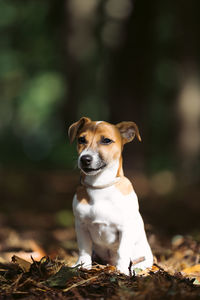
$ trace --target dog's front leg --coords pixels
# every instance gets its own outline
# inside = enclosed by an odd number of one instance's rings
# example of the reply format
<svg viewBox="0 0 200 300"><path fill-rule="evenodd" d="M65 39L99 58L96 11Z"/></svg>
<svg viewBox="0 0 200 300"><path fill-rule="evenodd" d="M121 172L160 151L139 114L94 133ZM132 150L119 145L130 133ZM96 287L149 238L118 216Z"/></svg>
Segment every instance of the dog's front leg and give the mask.
<svg viewBox="0 0 200 300"><path fill-rule="evenodd" d="M75 223L76 232L77 236L77 240L79 251L79 257L75 265L76 266L80 264L81 265L85 268L90 269L92 265L92 241L89 233L85 225L83 224L78 220L76 220Z"/></svg>
<svg viewBox="0 0 200 300"><path fill-rule="evenodd" d="M119 235L119 247L117 252L116 267L120 272L125 274L128 275L129 275L129 266L131 259L131 253L132 249L131 244L131 234L126 230L122 230Z"/></svg>

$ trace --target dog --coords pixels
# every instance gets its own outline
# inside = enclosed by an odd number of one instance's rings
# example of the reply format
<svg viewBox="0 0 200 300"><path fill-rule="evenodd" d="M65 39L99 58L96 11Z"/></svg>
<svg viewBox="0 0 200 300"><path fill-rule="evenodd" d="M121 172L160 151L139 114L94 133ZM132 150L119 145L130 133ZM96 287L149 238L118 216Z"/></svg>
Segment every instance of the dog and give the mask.
<svg viewBox="0 0 200 300"><path fill-rule="evenodd" d="M133 122L122 122L114 125L104 121L93 121L86 117L82 117L81 119L70 126L68 132L70 143L77 139L78 161L78 168L80 169L81 177L80 184L73 199L73 210L75 218L75 226L79 251L79 258L75 265L79 265L89 269L92 267L92 255L95 253L100 259L109 264L115 266L119 272L129 275L131 267L144 269L152 267L153 261L153 256L147 240L143 222L139 209L137 196L130 181L124 175L122 165L122 151L125 144L131 142L135 136L141 141L140 134L137 125Z"/></svg>

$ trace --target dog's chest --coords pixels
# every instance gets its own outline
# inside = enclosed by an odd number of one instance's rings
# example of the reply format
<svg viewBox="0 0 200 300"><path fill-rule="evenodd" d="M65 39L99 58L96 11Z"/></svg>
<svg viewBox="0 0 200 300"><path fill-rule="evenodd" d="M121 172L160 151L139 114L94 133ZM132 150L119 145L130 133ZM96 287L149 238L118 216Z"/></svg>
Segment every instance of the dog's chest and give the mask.
<svg viewBox="0 0 200 300"><path fill-rule="evenodd" d="M80 203L76 198L76 203L74 208L75 216L79 218L82 224L82 226L86 226L90 233L92 239L95 244L100 245L112 245L118 242L118 236L119 228L122 223L122 214L120 200L120 196L117 191L112 188L108 188L100 191L88 191L89 200L88 203L80 201Z"/></svg>
<svg viewBox="0 0 200 300"><path fill-rule="evenodd" d="M119 236L119 232L124 225L128 217L130 219L134 204L134 202L137 207L137 199L133 199L134 195L133 193L125 196L121 194L119 190L114 187L110 187L102 190L93 190L87 189L87 193L88 199L84 198L86 195L82 198L77 199L79 195L75 195L73 203L73 206L75 217L79 219L82 225L87 227L91 235L93 242L100 245L112 245L118 242Z"/></svg>
<svg viewBox="0 0 200 300"><path fill-rule="evenodd" d="M122 196L115 188L111 187L101 190L93 190L87 189L87 196L82 194L80 199L78 194L75 197L74 205L73 206L75 214L80 218L82 222L87 223L95 223L99 222L108 223L120 223L120 212L123 208L122 201L123 201Z"/></svg>

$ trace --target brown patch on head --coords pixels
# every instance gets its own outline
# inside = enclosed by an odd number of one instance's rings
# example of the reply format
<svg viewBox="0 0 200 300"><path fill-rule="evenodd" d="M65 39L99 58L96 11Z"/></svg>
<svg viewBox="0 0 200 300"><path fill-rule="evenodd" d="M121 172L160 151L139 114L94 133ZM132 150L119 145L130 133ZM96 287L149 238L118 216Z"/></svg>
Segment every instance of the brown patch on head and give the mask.
<svg viewBox="0 0 200 300"><path fill-rule="evenodd" d="M101 156L104 160L109 162L113 160L117 160L121 157L122 147L122 139L118 129L117 129L115 125L110 124L106 122L103 122L99 124L98 123L95 134L96 138L96 144L98 144L98 149ZM107 145L101 144L100 143L100 142L102 138L108 138L113 141L112 143Z"/></svg>
<svg viewBox="0 0 200 300"><path fill-rule="evenodd" d="M89 148L91 148L91 145L94 138L96 127L96 122L93 121L86 123L82 126L77 135L77 141L79 137L84 137L86 141L86 143L81 144L77 143L77 149L78 153L81 153L84 149Z"/></svg>
<svg viewBox="0 0 200 300"><path fill-rule="evenodd" d="M68 132L68 134L71 144L77 136L80 129L86 124L91 122L91 120L90 119L86 117L82 117L80 120L74 123L69 127Z"/></svg>
<svg viewBox="0 0 200 300"><path fill-rule="evenodd" d="M77 189L76 196L77 194L77 199L79 202L79 203L87 205L88 203L89 205L89 200L90 202L89 196L85 187L81 186L80 185Z"/></svg>
<svg viewBox="0 0 200 300"><path fill-rule="evenodd" d="M123 176L115 185L116 188L124 195L128 195L133 191L133 187L131 183L127 178Z"/></svg>
<svg viewBox="0 0 200 300"><path fill-rule="evenodd" d="M84 137L86 141L86 144L78 144L78 152L81 153L85 148L89 148L95 151L98 151L101 157L107 162L109 162L113 160L117 160L120 158L122 150L122 139L119 131L116 127L116 126L103 121L101 122L94 122L94 121L84 125L79 132L77 138L82 137ZM107 138L113 141L113 142L107 145L101 143L103 138Z"/></svg>

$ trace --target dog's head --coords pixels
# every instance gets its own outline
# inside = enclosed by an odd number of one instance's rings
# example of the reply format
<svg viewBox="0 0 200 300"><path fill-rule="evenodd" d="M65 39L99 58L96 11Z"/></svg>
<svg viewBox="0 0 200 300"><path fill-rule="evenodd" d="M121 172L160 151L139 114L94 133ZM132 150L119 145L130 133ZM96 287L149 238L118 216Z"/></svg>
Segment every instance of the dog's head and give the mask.
<svg viewBox="0 0 200 300"><path fill-rule="evenodd" d="M72 124L69 128L68 132L70 143L77 139L77 149L79 154L78 163L78 167L87 175L95 175L101 172L106 168L108 168L113 165L113 163L120 160L124 144L132 141L136 135L139 141L141 141L141 139L137 125L133 122L122 122L115 125L102 121L92 121L86 117L82 117L80 120Z"/></svg>

